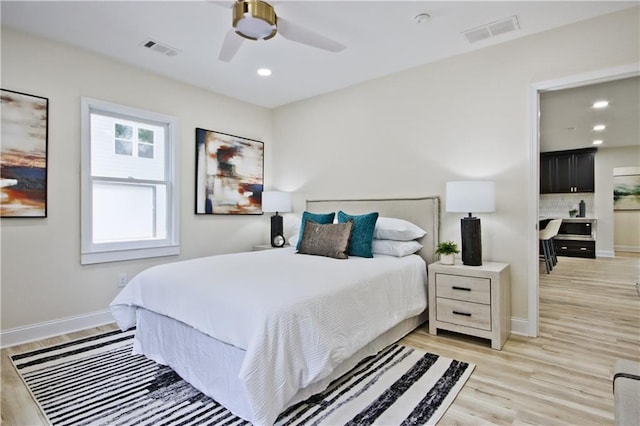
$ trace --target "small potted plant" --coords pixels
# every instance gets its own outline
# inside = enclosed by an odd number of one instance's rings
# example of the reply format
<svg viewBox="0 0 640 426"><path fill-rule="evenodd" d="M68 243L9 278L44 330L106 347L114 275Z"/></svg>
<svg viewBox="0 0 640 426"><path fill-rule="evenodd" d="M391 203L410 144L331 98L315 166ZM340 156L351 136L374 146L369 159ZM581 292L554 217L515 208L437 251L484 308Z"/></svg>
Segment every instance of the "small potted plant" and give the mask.
<svg viewBox="0 0 640 426"><path fill-rule="evenodd" d="M578 212L578 209L574 208L570 210L569 209L569 214L572 218L576 216Z"/></svg>
<svg viewBox="0 0 640 426"><path fill-rule="evenodd" d="M439 243L438 244L436 254L440 254L440 263L446 265L454 265L455 261L454 255L460 252L458 248L456 243L452 241L444 241Z"/></svg>

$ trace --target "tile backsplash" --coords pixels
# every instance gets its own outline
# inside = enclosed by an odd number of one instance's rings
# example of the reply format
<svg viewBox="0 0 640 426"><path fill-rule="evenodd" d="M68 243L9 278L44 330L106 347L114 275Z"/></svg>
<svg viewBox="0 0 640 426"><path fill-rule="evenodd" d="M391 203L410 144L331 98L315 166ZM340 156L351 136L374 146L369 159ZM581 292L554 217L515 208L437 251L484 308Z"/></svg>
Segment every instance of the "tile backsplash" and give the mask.
<svg viewBox="0 0 640 426"><path fill-rule="evenodd" d="M584 200L585 204L585 217L594 217L594 193L581 193L579 194L541 194L539 201L539 216L544 217L557 217L566 218L570 217L569 210L575 209L578 210L578 205L581 200Z"/></svg>

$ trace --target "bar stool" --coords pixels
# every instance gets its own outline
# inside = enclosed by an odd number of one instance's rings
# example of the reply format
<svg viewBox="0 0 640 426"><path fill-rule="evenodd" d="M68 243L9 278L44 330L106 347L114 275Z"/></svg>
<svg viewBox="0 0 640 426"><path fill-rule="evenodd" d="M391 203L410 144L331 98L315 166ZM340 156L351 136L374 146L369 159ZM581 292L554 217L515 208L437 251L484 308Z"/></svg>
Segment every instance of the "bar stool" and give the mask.
<svg viewBox="0 0 640 426"><path fill-rule="evenodd" d="M563 219L555 219L550 221L545 228L539 231L539 238L542 244L544 259L547 273L548 275L553 268L553 266L557 264L557 258L553 241L553 239L558 233Z"/></svg>

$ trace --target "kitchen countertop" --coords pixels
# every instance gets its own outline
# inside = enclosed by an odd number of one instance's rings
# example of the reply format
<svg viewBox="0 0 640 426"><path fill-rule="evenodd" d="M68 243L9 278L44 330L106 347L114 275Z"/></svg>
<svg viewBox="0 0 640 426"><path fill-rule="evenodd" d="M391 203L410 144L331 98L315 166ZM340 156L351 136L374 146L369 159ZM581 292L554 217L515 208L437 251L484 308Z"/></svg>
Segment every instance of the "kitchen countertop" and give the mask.
<svg viewBox="0 0 640 426"><path fill-rule="evenodd" d="M549 216L539 216L539 220L541 221L543 220L562 219L563 221L579 223L586 222L593 222L597 221L597 218L591 217L571 217Z"/></svg>

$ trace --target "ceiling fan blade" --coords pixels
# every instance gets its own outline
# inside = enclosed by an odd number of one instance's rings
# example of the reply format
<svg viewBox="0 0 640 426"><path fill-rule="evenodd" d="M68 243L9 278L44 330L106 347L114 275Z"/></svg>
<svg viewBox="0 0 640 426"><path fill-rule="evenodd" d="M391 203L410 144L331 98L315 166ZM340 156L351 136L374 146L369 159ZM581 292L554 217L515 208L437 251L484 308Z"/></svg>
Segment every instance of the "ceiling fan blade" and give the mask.
<svg viewBox="0 0 640 426"><path fill-rule="evenodd" d="M218 58L222 61L226 62L230 62L233 58L241 46L244 40L245 39L237 35L233 29L230 29L227 33L223 42Z"/></svg>
<svg viewBox="0 0 640 426"><path fill-rule="evenodd" d="M277 25L278 33L288 40L293 41L325 50L333 52L338 52L343 50L346 46L334 40L328 38L291 22L280 17L279 16Z"/></svg>

